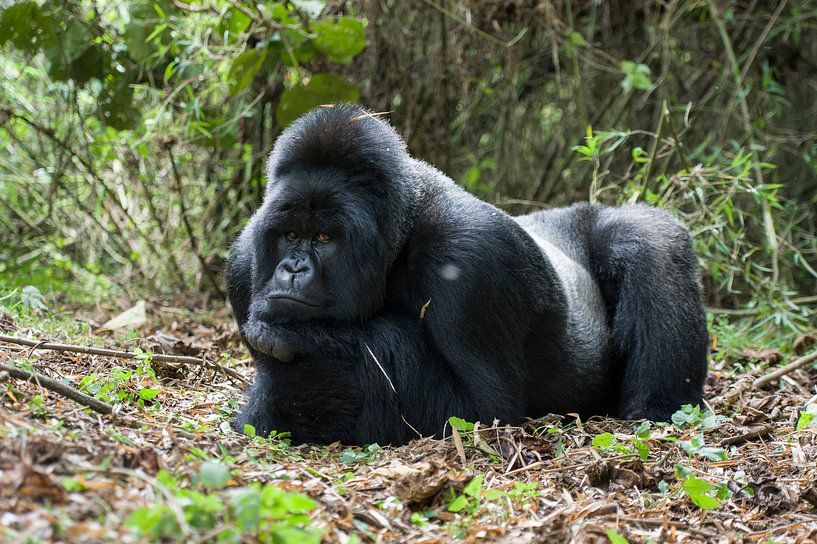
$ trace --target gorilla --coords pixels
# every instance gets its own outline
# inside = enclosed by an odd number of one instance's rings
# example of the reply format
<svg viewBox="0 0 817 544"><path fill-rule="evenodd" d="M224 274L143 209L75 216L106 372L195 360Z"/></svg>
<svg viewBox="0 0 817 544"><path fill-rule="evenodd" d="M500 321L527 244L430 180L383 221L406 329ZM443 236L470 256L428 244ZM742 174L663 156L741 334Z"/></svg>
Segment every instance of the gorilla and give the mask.
<svg viewBox="0 0 817 544"><path fill-rule="evenodd" d="M665 212L641 204L614 208L583 204L513 217L468 193L432 166L410 156L402 139L385 120L354 105L317 108L296 121L280 135L269 158L265 198L232 247L226 271L230 303L257 372L235 426L241 432L250 423L258 435L288 431L295 442L403 444L418 436L441 436L450 415L472 421L513 423L551 413L615 416L626 419L667 420L682 404L700 404L707 365L707 333L695 256L687 229Z"/></svg>

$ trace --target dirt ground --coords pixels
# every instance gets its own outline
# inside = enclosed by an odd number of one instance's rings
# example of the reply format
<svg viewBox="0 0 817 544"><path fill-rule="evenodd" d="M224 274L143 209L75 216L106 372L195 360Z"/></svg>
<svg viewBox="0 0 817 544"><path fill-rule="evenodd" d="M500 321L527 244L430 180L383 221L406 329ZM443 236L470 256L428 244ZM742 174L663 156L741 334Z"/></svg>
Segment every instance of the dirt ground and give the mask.
<svg viewBox="0 0 817 544"><path fill-rule="evenodd" d="M236 530L237 518L218 514L205 524L195 515L207 508L193 505L183 490L208 488L201 478L216 463L229 469L227 480L209 488L217 498L259 482L309 496L314 502L305 523L293 520L327 542L728 542L817 542L817 417L811 418L817 384L817 373L810 364L765 387L753 388L750 383L770 369L778 364L775 352L747 354L746 373L733 373L733 360L712 367L707 386L707 399L718 418L690 412L675 425L651 425L600 418L586 421L550 416L518 428L478 425L474 431L465 426L445 440L420 439L404 447L290 446L285 441L251 439L234 433L227 424L242 397L243 385L235 378L202 366L152 363L157 379L128 377L117 382L123 391L152 383L152 398L115 403L115 416L103 416L34 383L0 374L0 542L140 542L157 538L125 522L136 509L166 505L178 523L179 534L165 533L162 541L199 542L306 541L306 533ZM195 321L179 308L152 306L148 325L137 338L123 340L101 335L86 338L85 343L133 352L134 348L202 357L221 362L251 380L251 363L226 312ZM134 370L135 361L89 354L38 349L0 342L0 364L21 366L76 386L94 372L100 384L119 370ZM78 343L77 338L48 337L36 327L20 327L7 314L0 323L0 332L24 338ZM76 319L100 322L106 317L76 312ZM178 490L162 482L163 470L176 478Z"/></svg>

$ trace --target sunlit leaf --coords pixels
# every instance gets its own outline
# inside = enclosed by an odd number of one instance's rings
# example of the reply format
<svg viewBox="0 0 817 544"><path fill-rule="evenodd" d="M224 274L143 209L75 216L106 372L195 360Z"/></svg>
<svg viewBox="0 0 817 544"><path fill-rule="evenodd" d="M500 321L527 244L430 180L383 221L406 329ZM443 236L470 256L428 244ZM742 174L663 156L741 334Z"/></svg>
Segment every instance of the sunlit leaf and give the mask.
<svg viewBox="0 0 817 544"><path fill-rule="evenodd" d="M311 30L315 33L314 44L317 50L331 60L344 65L349 62L364 49L366 42L365 30L362 22L356 18L343 16L334 21L330 20L321 21L312 25Z"/></svg>
<svg viewBox="0 0 817 544"><path fill-rule="evenodd" d="M251 84L254 77L259 72L265 61L267 56L267 49L251 49L240 54L232 63L229 74L230 90L231 94L235 95Z"/></svg>

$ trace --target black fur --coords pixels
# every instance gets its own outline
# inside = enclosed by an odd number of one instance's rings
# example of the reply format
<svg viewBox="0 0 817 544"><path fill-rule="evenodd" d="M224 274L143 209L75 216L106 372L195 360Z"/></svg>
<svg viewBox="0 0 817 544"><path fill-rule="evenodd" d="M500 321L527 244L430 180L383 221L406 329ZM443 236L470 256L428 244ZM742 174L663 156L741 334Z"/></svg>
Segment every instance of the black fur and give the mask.
<svg viewBox="0 0 817 544"><path fill-rule="evenodd" d="M251 423L259 434L288 430L297 442L404 443L419 434L440 436L449 415L469 420L515 422L552 412L665 420L684 403L700 404L706 368L707 335L694 253L688 231L665 212L642 205L608 208L580 204L514 218L467 193L439 171L409 156L401 139L386 122L352 105L317 109L297 121L280 136L269 161L266 199L233 246L227 272L231 304L256 365L257 376L235 428Z"/></svg>

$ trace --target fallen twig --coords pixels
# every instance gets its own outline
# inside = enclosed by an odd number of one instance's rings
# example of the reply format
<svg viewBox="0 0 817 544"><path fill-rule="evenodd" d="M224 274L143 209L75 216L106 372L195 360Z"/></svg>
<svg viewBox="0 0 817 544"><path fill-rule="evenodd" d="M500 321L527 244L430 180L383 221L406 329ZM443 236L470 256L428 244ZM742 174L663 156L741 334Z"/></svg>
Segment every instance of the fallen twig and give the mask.
<svg viewBox="0 0 817 544"><path fill-rule="evenodd" d="M57 343L41 342L5 335L0 335L0 341L39 349L72 352L128 359L136 359L138 355L131 352L85 346L63 344ZM151 354L151 361L189 364L214 369L231 378L247 384L249 382L234 370L226 368L212 361L196 357L160 354Z"/></svg>
<svg viewBox="0 0 817 544"><path fill-rule="evenodd" d="M791 363L780 368L755 380L752 384L752 388L756 389L762 387L767 384L778 379L787 374L812 362L817 361L817 351L815 351L797 359Z"/></svg>
<svg viewBox="0 0 817 544"><path fill-rule="evenodd" d="M730 390L718 397L711 399L711 403L715 406L721 406L721 410L725 406L731 405L745 393L753 389L759 389L768 384L812 362L817 361L817 350L797 359L791 363L775 370L752 381L745 380L737 382Z"/></svg>
<svg viewBox="0 0 817 544"><path fill-rule="evenodd" d="M0 364L0 371L6 373L15 378L30 381L62 395L67 398L85 406L101 414L107 415L111 414L113 410L112 406L106 403L84 393L71 386L40 374L28 371L12 366Z"/></svg>
<svg viewBox="0 0 817 544"><path fill-rule="evenodd" d="M621 522L629 524L639 524L658 527L672 527L679 530L700 535L709 538L716 538L720 535L716 533L702 528L695 527L686 522L664 519L666 518L647 518L627 516L604 516L608 521Z"/></svg>
<svg viewBox="0 0 817 544"><path fill-rule="evenodd" d="M771 433L775 430L775 426L771 424L766 424L753 427L751 427L741 434L725 438L726 439L721 440L720 445L725 447L726 446L737 444L765 436Z"/></svg>

